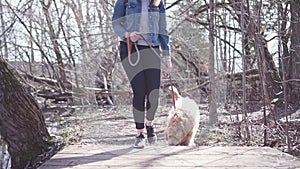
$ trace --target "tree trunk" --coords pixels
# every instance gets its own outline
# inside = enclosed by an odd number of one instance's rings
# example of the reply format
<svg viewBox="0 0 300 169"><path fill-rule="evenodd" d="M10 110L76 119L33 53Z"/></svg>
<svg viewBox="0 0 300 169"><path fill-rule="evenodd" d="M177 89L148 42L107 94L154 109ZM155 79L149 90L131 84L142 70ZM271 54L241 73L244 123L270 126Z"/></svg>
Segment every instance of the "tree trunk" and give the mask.
<svg viewBox="0 0 300 169"><path fill-rule="evenodd" d="M282 90L280 85L279 82L281 81L278 70L277 70L273 59L271 54L268 49L267 44L265 39L259 30L260 30L259 25L257 25L257 20L255 20L256 16L249 13L249 14L244 16L244 25L247 29L246 28L247 32L254 43L253 42L253 47L257 59L258 65L262 65L262 61L263 62L265 63L264 67L263 66L258 66L259 71L262 72L259 74L265 76L265 80L266 85L266 89L270 99L268 100L270 101L275 98L279 96L275 95L280 92ZM241 13L241 9L240 4L241 4L241 0L230 0L230 5L236 12L238 14L237 20L240 24L241 19L241 15L239 15ZM266 71L262 70L262 68L266 68L265 69ZM261 57L260 59L258 58Z"/></svg>
<svg viewBox="0 0 300 169"><path fill-rule="evenodd" d="M258 66L259 70L260 68L261 76L265 76L265 78L266 88L270 101L275 98L278 98L277 93L278 93L283 90L282 89L280 83L282 81L280 75L279 77L279 72L276 67L272 56L267 47L266 41L265 40L262 36L258 35L259 36L254 35L255 42L254 46L257 57L261 57L261 59L257 59L258 65L264 65L262 66L264 67Z"/></svg>
<svg viewBox="0 0 300 169"><path fill-rule="evenodd" d="M9 69L7 63L0 58L0 113L0 133L3 139L8 145L9 149L8 150L11 157L11 161L12 169L22 169L29 164L31 160L34 160L36 156L47 150L48 146L47 140L50 136L46 128L43 116L41 111L36 103L34 99L25 89L22 85L18 80L12 70Z"/></svg>
<svg viewBox="0 0 300 169"><path fill-rule="evenodd" d="M214 4L214 0L210 0L209 7L210 7L209 24L209 41L210 47L209 66L209 73L210 83L210 87L209 106L209 123L211 124L215 124L218 120L217 112L216 97L216 91L215 72L215 65L214 46Z"/></svg>
<svg viewBox="0 0 300 169"><path fill-rule="evenodd" d="M5 32L7 28L5 27L6 23L5 22L4 11L4 7L2 1L3 0L0 0L0 17L1 27L1 31L0 46L1 46L0 49L0 55L1 53L0 57L2 57L6 59L8 59L8 51L7 38L7 34L3 32Z"/></svg>
<svg viewBox="0 0 300 169"><path fill-rule="evenodd" d="M50 17L50 13L49 10L51 3L51 1L48 1L47 5L44 1L40 1L42 6L43 6L43 11L45 16L49 31L48 31L53 47L54 53L55 53L58 65L59 65L60 77L57 77L57 79L60 83L60 84L64 92L65 90L64 82L68 81L67 80L66 74L64 68L65 67L63 61L63 57L60 51L58 39L59 39L58 34L55 33L54 27Z"/></svg>
<svg viewBox="0 0 300 169"><path fill-rule="evenodd" d="M290 51L289 65L286 65L288 75L287 76L287 80L289 80L288 87L289 85L289 97L290 95L289 101L294 102L296 102L300 100L300 81L299 83L300 77L300 27L300 17L299 19L300 13L300 1L298 0L291 0L291 47Z"/></svg>

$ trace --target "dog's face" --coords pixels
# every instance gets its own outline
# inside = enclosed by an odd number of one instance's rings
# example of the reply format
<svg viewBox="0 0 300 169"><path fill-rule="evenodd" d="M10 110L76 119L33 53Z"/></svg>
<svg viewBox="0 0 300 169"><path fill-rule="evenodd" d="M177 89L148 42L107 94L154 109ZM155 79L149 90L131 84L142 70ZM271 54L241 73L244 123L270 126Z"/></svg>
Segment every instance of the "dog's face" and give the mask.
<svg viewBox="0 0 300 169"><path fill-rule="evenodd" d="M178 115L174 114L174 115L170 120L165 131L165 136L168 143L168 145L178 145L182 142L182 138L184 138L185 132L183 129L183 120Z"/></svg>

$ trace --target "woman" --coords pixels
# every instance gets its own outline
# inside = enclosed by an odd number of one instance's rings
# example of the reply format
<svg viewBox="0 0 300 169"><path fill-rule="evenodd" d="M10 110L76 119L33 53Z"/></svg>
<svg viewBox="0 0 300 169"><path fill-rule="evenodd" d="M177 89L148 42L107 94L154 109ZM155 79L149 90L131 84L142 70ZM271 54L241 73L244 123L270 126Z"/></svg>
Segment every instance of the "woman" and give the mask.
<svg viewBox="0 0 300 169"><path fill-rule="evenodd" d="M133 91L133 115L137 131L137 135L133 146L136 148L143 148L145 144L144 128L146 127L147 135L147 141L151 144L156 142L157 138L153 128L153 122L159 101L159 93L161 74L161 65L160 54L162 50L162 58L166 71L170 72L172 67L170 53L168 33L166 29L166 22L165 7L162 0L117 0L114 7L114 11L112 21L113 28L116 34L119 36L120 42L119 48L122 64L129 80Z"/></svg>

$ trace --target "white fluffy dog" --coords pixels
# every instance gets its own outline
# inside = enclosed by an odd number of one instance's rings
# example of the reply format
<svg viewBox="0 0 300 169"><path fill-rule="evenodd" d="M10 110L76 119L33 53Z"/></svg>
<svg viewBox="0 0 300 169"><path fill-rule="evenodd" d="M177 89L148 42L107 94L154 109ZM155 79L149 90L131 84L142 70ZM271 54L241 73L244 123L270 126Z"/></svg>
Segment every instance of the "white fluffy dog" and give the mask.
<svg viewBox="0 0 300 169"><path fill-rule="evenodd" d="M187 97L183 97L179 94L178 90L174 87L173 88L173 96L175 100L175 110L173 106L173 110L169 112L169 114L167 122L167 126L165 130L165 139L167 140L168 144L169 145L173 145L190 146L195 145L194 140L197 130L198 130L200 118L199 109L195 101Z"/></svg>

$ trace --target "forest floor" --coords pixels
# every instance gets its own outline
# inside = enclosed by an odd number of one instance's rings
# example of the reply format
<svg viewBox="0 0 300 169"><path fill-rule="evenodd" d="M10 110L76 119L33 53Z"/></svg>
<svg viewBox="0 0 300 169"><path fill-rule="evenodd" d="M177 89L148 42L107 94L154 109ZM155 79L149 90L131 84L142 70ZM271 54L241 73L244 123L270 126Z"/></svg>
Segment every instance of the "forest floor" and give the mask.
<svg viewBox="0 0 300 169"><path fill-rule="evenodd" d="M58 142L62 142L64 145L77 143L86 144L96 144L129 145L133 143L135 136L135 130L130 105L119 105L115 106L100 107L96 106L72 107L59 108L56 106L44 109L45 117L48 128L51 134ZM269 119L265 128L262 110L256 111L249 114L247 123L236 121L242 121L243 116L230 113L224 109L219 109L218 114L219 122L212 126L208 125L209 116L207 104L199 104L200 113L201 117L199 130L198 130L195 141L198 146L261 146L266 145L280 150L284 152L288 152L285 134L285 119L280 116L276 124L271 118L275 116L268 115ZM296 156L300 156L300 109L293 111L293 114L289 115L290 122L290 129L289 134L291 142L291 149L290 154ZM158 136L158 145L165 145L164 136L164 130L166 126L166 122L168 113L171 109L171 104L167 104L159 107L156 116L154 123L156 132ZM247 140L247 127L248 125L249 133ZM266 143L264 140L264 134L266 131Z"/></svg>

